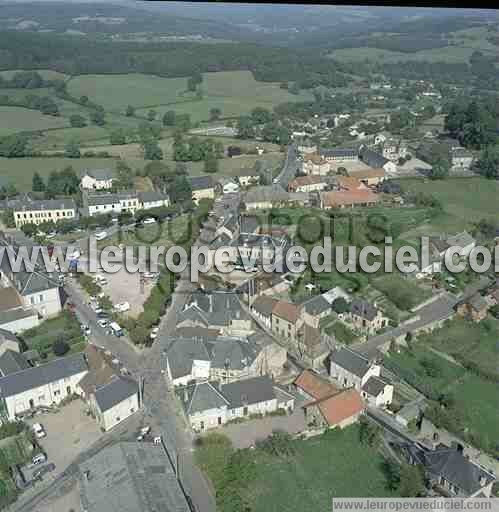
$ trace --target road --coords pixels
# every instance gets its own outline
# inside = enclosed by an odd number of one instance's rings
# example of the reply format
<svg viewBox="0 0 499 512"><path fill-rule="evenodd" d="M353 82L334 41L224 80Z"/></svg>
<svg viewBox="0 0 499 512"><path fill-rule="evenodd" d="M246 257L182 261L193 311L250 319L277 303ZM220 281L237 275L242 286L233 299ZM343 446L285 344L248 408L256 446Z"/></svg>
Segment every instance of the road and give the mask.
<svg viewBox="0 0 499 512"><path fill-rule="evenodd" d="M274 178L281 187L287 190L288 183L295 177L296 171L298 166L297 155L297 151L296 147L292 143L288 147L286 157L283 168L278 176Z"/></svg>

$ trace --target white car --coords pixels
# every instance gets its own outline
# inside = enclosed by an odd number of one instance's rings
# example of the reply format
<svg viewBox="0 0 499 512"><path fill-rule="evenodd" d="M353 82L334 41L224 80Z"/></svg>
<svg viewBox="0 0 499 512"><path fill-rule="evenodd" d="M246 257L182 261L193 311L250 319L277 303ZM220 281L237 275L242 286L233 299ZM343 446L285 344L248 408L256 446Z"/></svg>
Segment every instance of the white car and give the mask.
<svg viewBox="0 0 499 512"><path fill-rule="evenodd" d="M156 219L152 217L151 217L143 219L143 225L152 224L156 223Z"/></svg>
<svg viewBox="0 0 499 512"><path fill-rule="evenodd" d="M150 272L144 272L143 275L143 277L147 279L151 279L155 278L157 274Z"/></svg>
<svg viewBox="0 0 499 512"><path fill-rule="evenodd" d="M56 237L57 233L55 232L50 232L50 233L46 235L47 240L48 239L52 239Z"/></svg>
<svg viewBox="0 0 499 512"><path fill-rule="evenodd" d="M46 433L43 427L40 423L35 423L34 425L33 423L32 429L34 433L37 438L44 438L46 435Z"/></svg>
<svg viewBox="0 0 499 512"><path fill-rule="evenodd" d="M97 321L97 324L102 328L107 328L109 324L109 321L105 319L101 319Z"/></svg>
<svg viewBox="0 0 499 512"><path fill-rule="evenodd" d="M119 312L125 312L129 310L130 308L130 304L127 302L121 302L123 303L119 303L114 306L115 310Z"/></svg>
<svg viewBox="0 0 499 512"><path fill-rule="evenodd" d="M150 337L152 339L156 339L157 336L159 332L159 327L155 327L151 330Z"/></svg>

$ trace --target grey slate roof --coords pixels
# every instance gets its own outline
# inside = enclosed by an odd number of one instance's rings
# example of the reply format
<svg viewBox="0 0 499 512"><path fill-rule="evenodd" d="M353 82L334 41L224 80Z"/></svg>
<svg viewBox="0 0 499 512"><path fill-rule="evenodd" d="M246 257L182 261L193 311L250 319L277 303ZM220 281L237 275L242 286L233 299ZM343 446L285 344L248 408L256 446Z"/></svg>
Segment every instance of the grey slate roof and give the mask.
<svg viewBox="0 0 499 512"><path fill-rule="evenodd" d="M80 486L80 497L83 509L87 512L190 512L188 504L178 482L172 466L163 448L152 443L126 442L121 442L102 449L95 455L79 465Z"/></svg>
<svg viewBox="0 0 499 512"><path fill-rule="evenodd" d="M244 200L247 203L274 202L283 202L289 200L290 196L281 186L277 185L269 185L265 186L258 186L253 188L246 193Z"/></svg>
<svg viewBox="0 0 499 512"><path fill-rule="evenodd" d="M83 354L79 353L66 357L57 359L45 364L13 373L0 379L0 387L3 397L9 397L47 384L53 382L87 371L87 366Z"/></svg>
<svg viewBox="0 0 499 512"><path fill-rule="evenodd" d="M166 355L173 379L181 378L191 373L193 360L210 361L210 356L203 340L194 338L179 338L166 340L166 342L169 346L166 351Z"/></svg>
<svg viewBox="0 0 499 512"><path fill-rule="evenodd" d="M322 314L327 311L331 311L331 305L322 295L318 295L303 303L303 308L304 306L306 312L312 315Z"/></svg>
<svg viewBox="0 0 499 512"><path fill-rule="evenodd" d="M251 306L252 309L264 316L271 317L273 308L277 300L269 296L261 295L255 299Z"/></svg>
<svg viewBox="0 0 499 512"><path fill-rule="evenodd" d="M191 177L190 180L189 179L192 191L200 190L209 189L214 187L213 181L211 176L200 176L196 177Z"/></svg>
<svg viewBox="0 0 499 512"><path fill-rule="evenodd" d="M355 315L366 319L367 320L372 321L376 316L378 312L377 308L373 306L373 305L366 301L356 299L351 302L350 307L350 312Z"/></svg>
<svg viewBox="0 0 499 512"><path fill-rule="evenodd" d="M34 200L22 202L16 205L14 208L15 211L43 211L50 210L67 209L71 209L76 210L76 204L73 199L67 198L63 199L41 200Z"/></svg>
<svg viewBox="0 0 499 512"><path fill-rule="evenodd" d="M432 452L425 453L424 457L426 469L431 473L443 477L469 495L473 494L484 486L479 484L482 476L486 483L490 483L493 479L492 475L482 469L478 466L467 459L458 450L451 448L438 449Z"/></svg>
<svg viewBox="0 0 499 512"><path fill-rule="evenodd" d="M221 393L218 389L218 382L203 382L175 388L175 392L185 411L188 415L212 409L218 409L229 405L228 401Z"/></svg>
<svg viewBox="0 0 499 512"><path fill-rule="evenodd" d="M328 157L333 158L338 158L353 157L357 156L357 152L353 149L345 148L346 149L340 148L334 149L321 149L320 152L321 156L328 158Z"/></svg>
<svg viewBox="0 0 499 512"><path fill-rule="evenodd" d="M86 169L82 172L81 176L83 177L87 175L95 179L96 180L106 181L113 178L114 172L109 168L106 169Z"/></svg>
<svg viewBox="0 0 499 512"><path fill-rule="evenodd" d="M389 160L384 157L380 154L374 151L367 148L368 147L363 147L360 151L360 157L363 162L371 167L376 168L382 168Z"/></svg>
<svg viewBox="0 0 499 512"><path fill-rule="evenodd" d="M12 341L18 343L19 343L19 340L15 334L7 330L3 329L0 328L0 345L5 341Z"/></svg>
<svg viewBox="0 0 499 512"><path fill-rule="evenodd" d="M140 202L145 203L152 202L163 201L168 198L167 197L166 195L162 193L157 191L151 190L152 191L139 192L138 194L138 198Z"/></svg>
<svg viewBox="0 0 499 512"><path fill-rule="evenodd" d="M256 232L259 226L258 218L256 216L242 215L240 221L241 224L240 231L242 233L252 234Z"/></svg>
<svg viewBox="0 0 499 512"><path fill-rule="evenodd" d="M208 342L208 346L211 353L211 367L219 369L226 368L232 370L241 370L251 365L258 355L259 349L252 343L234 338L223 337L219 337L211 342Z"/></svg>
<svg viewBox="0 0 499 512"><path fill-rule="evenodd" d="M375 376L371 376L367 381L362 387L363 391L372 396L378 396L384 389L388 382L385 380Z"/></svg>
<svg viewBox="0 0 499 512"><path fill-rule="evenodd" d="M272 380L267 376L261 376L248 379L236 381L222 386L220 391L230 404L230 408L236 408L271 400L275 398L275 394Z"/></svg>
<svg viewBox="0 0 499 512"><path fill-rule="evenodd" d="M0 374L4 376L26 369L31 367L23 355L19 353L12 350L7 350L0 357Z"/></svg>
<svg viewBox="0 0 499 512"><path fill-rule="evenodd" d="M332 352L330 357L332 362L333 362L342 368L357 376L362 378L366 373L370 366L370 361L357 352L347 347L344 347Z"/></svg>
<svg viewBox="0 0 499 512"><path fill-rule="evenodd" d="M104 412L110 409L124 400L137 394L139 390L137 382L131 378L119 376L115 376L106 384L97 387L95 391L95 398L101 412Z"/></svg>

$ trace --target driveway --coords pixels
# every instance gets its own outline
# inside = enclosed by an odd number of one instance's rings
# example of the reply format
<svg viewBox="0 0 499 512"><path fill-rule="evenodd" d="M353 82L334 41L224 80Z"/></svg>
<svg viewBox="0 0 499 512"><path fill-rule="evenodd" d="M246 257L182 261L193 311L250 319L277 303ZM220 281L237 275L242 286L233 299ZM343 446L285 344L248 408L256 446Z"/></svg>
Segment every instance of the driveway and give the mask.
<svg viewBox="0 0 499 512"><path fill-rule="evenodd" d="M303 410L298 406L290 416L270 416L260 419L251 420L241 423L232 424L216 430L230 438L234 447L238 449L246 448L254 444L257 440L262 440L270 436L274 430L282 430L291 434L295 434L302 431L307 427Z"/></svg>
<svg viewBox="0 0 499 512"><path fill-rule="evenodd" d="M49 478L55 477L67 468L79 454L87 449L103 435L95 420L84 413L86 405L79 399L71 402L65 406L57 413L38 415L29 421L30 424L41 423L48 435L39 441L50 462L55 463L56 469Z"/></svg>

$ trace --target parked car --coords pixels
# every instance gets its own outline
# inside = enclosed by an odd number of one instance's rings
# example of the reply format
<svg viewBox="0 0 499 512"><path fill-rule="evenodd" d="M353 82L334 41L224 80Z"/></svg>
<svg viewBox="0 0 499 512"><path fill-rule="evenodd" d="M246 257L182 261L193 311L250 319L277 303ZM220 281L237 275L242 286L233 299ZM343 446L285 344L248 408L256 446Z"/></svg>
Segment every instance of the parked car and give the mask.
<svg viewBox="0 0 499 512"><path fill-rule="evenodd" d="M100 327L104 329L108 327L109 325L109 321L106 319L102 318L97 321L97 323Z"/></svg>
<svg viewBox="0 0 499 512"><path fill-rule="evenodd" d="M41 464L47 461L47 458L45 454L43 453L39 453L39 454L33 457L32 459L32 463L33 467L35 465Z"/></svg>
<svg viewBox="0 0 499 512"><path fill-rule="evenodd" d="M154 279L157 275L156 273L148 272L144 272L143 275L144 278L149 279Z"/></svg>
<svg viewBox="0 0 499 512"><path fill-rule="evenodd" d="M43 427L40 423L35 423L34 425L33 423L32 429L34 433L37 438L42 438L46 437L46 433Z"/></svg>
<svg viewBox="0 0 499 512"><path fill-rule="evenodd" d="M127 302L121 302L123 303L119 303L114 306L115 310L119 312L125 312L129 310L130 308L130 304Z"/></svg>
<svg viewBox="0 0 499 512"><path fill-rule="evenodd" d="M152 217L147 217L149 218L146 218L142 221L144 225L151 224L153 224L157 222L156 219Z"/></svg>
<svg viewBox="0 0 499 512"><path fill-rule="evenodd" d="M32 476L33 480L40 479L42 479L44 475L55 470L57 466L53 463L49 463L47 464L42 466L32 474L34 475Z"/></svg>
<svg viewBox="0 0 499 512"><path fill-rule="evenodd" d="M159 327L155 327L151 330L150 337L152 339L156 339L157 336L159 332Z"/></svg>

